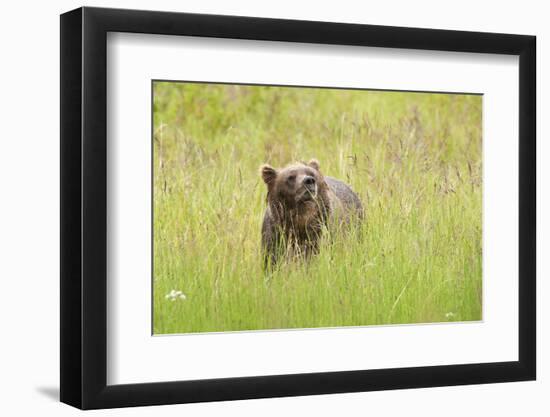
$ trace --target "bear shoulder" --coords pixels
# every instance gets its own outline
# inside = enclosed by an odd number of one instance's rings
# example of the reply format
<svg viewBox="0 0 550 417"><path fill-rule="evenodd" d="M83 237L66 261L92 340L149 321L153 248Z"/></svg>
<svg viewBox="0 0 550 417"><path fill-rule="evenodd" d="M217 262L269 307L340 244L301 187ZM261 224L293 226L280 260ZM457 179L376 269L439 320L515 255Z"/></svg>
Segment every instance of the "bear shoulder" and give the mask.
<svg viewBox="0 0 550 417"><path fill-rule="evenodd" d="M333 195L343 207L352 210L357 210L361 212L363 211L363 209L361 201L357 194L355 193L349 185L342 181L325 175L324 179L327 184L329 189Z"/></svg>

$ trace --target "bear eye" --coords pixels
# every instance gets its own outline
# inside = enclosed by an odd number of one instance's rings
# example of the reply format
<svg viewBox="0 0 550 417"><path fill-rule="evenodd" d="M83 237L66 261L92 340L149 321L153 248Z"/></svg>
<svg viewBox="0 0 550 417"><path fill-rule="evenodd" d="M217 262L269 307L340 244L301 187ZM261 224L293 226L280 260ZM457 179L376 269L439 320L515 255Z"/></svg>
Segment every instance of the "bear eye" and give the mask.
<svg viewBox="0 0 550 417"><path fill-rule="evenodd" d="M296 175L291 175L287 178L288 182L294 182L296 178Z"/></svg>

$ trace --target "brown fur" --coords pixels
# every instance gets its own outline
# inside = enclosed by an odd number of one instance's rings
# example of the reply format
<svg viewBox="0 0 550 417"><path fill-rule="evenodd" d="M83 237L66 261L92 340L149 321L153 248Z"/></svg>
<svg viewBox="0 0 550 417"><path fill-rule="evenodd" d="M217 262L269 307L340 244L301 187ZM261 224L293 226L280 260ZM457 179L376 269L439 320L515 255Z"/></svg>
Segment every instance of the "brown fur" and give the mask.
<svg viewBox="0 0 550 417"><path fill-rule="evenodd" d="M275 169L268 165L263 165L260 169L260 174L267 187L267 207L264 217L262 228L262 244L266 267L275 265L282 255L307 257L318 252L320 238L324 227L335 213L349 212L349 209L356 209L361 215L362 207L358 197L348 186L337 180L322 175L318 160L313 159L306 163L298 163L290 165L282 169Z"/></svg>

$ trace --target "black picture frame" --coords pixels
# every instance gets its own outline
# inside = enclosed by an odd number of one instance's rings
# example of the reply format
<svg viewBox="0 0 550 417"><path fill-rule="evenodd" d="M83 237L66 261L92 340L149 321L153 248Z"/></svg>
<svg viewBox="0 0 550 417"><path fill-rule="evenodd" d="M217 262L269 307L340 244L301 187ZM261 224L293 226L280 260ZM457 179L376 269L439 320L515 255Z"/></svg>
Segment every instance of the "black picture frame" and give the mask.
<svg viewBox="0 0 550 417"><path fill-rule="evenodd" d="M60 319L61 323L61 401L82 409L90 409L337 393L534 380L536 376L536 194L536 38L531 36L289 20L84 7L61 15L61 295ZM106 40L108 32L120 32L328 44L514 55L519 56L519 276L519 361L402 368L247 377L107 386L107 311L107 181Z"/></svg>

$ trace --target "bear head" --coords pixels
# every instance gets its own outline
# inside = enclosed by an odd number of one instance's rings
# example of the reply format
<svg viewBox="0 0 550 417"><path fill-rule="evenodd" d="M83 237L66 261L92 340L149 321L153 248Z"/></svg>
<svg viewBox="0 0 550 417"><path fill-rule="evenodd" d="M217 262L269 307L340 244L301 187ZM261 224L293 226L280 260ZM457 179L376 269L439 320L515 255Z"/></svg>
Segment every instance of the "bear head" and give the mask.
<svg viewBox="0 0 550 417"><path fill-rule="evenodd" d="M280 218L288 217L284 214L292 213L293 217L298 216L310 218L315 217L325 218L328 207L328 188L317 160L313 159L307 163L303 162L293 164L280 169L276 169L266 164L261 166L260 173L263 180L267 186L268 192L267 199L273 214ZM297 224L302 223L298 220Z"/></svg>

